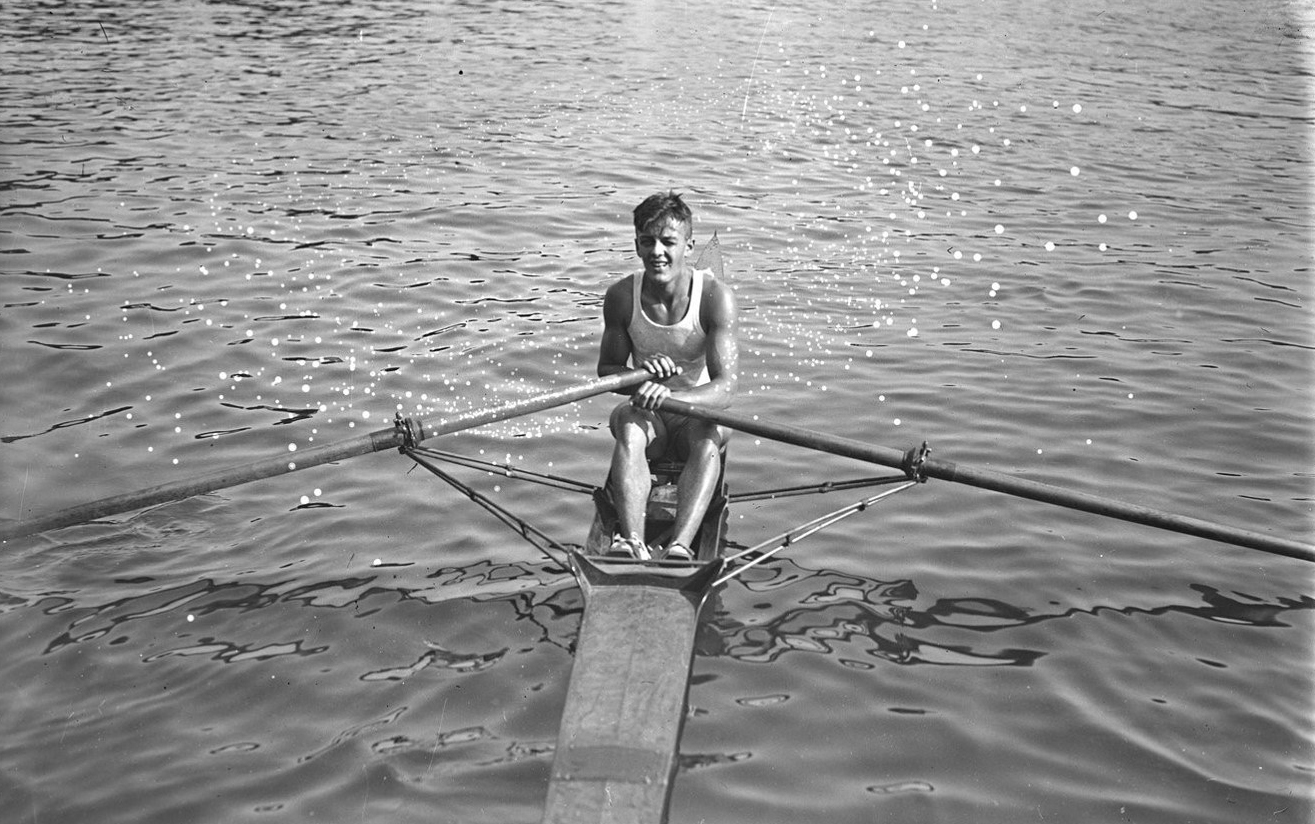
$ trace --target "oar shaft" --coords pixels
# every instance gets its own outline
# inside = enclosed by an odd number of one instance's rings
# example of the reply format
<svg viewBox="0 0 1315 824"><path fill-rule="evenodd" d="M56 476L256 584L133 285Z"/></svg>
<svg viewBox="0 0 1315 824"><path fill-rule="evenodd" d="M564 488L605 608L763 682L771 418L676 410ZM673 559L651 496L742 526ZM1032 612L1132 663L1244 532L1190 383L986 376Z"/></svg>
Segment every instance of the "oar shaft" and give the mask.
<svg viewBox="0 0 1315 824"><path fill-rule="evenodd" d="M211 472L188 479L111 496L31 519L0 525L0 539L14 538L69 526L146 507L179 500L254 481L398 446L401 442L393 428L362 435L352 439L309 449L283 457L267 459Z"/></svg>
<svg viewBox="0 0 1315 824"><path fill-rule="evenodd" d="M663 411L708 421L773 440L852 458L902 470L905 452L796 426L762 419L758 416L699 406L668 397L661 405Z"/></svg>
<svg viewBox="0 0 1315 824"><path fill-rule="evenodd" d="M423 440L512 418L547 410L591 397L637 386L653 376L641 368L617 373L582 384L543 394L488 410L474 410L459 414L451 418L432 418L419 422L420 431L417 440Z"/></svg>
<svg viewBox="0 0 1315 824"><path fill-rule="evenodd" d="M245 483L400 446L406 442L405 431L389 428L287 455L211 472L189 479L112 496L32 519L0 525L0 540L34 534L239 485ZM498 407L459 414L449 419L437 418L408 424L418 441L553 408L591 397L636 386L652 377L647 371L639 369L622 372Z"/></svg>
<svg viewBox="0 0 1315 824"><path fill-rule="evenodd" d="M1315 561L1315 547L1292 540L1164 512L1100 496L1065 489L996 472L961 466L952 462L928 458L919 465L923 475L1159 528L1246 547L1307 561ZM669 398L662 405L662 410L715 423L761 437L904 470L908 453L799 427L762 420L757 417L720 409L705 408Z"/></svg>
<svg viewBox="0 0 1315 824"><path fill-rule="evenodd" d="M922 464L926 476L1006 493L1016 496L1180 533L1250 548L1307 561L1315 561L1315 548L1292 540L1176 514L1087 493L1070 490L994 472L966 467L947 461L929 459Z"/></svg>

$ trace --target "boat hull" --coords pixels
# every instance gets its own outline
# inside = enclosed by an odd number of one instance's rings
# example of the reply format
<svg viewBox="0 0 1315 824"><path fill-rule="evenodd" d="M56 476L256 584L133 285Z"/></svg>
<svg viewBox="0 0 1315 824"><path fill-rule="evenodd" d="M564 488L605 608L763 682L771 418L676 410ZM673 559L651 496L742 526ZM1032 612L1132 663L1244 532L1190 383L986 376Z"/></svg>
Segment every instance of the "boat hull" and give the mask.
<svg viewBox="0 0 1315 824"><path fill-rule="evenodd" d="M660 824L666 817L682 728L699 614L725 563L719 559L699 564L649 564L571 554L571 565L585 596L586 603L545 804L544 824Z"/></svg>

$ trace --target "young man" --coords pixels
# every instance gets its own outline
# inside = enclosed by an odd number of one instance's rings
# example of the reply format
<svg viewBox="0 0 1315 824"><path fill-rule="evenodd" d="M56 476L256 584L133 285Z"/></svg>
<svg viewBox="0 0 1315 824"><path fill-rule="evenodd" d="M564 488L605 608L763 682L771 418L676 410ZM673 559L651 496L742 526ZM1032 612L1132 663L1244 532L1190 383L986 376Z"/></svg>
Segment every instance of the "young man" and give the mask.
<svg viewBox="0 0 1315 824"><path fill-rule="evenodd" d="M634 210L635 248L644 270L610 285L604 299L604 328L597 371L600 377L641 366L656 377L633 390L630 400L614 408L609 424L616 441L611 463L611 489L620 525L610 551L646 560L656 554L674 559L692 558L690 547L715 489L720 469L720 453L730 431L712 424L655 410L667 396L711 407L728 407L736 389L738 362L736 303L728 286L715 280L710 270L693 270L692 213L677 193L671 192L651 195ZM664 548L649 548L644 541L644 521L651 480L648 462L669 455L686 463L677 483L677 513L671 542Z"/></svg>

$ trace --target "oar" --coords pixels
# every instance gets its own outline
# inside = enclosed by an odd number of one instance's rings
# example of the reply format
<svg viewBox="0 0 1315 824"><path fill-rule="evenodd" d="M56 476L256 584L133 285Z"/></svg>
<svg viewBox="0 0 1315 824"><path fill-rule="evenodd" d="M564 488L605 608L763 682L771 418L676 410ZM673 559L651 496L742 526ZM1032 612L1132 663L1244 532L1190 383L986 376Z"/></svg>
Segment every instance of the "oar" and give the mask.
<svg viewBox="0 0 1315 824"><path fill-rule="evenodd" d="M900 451L790 425L765 421L756 417L720 409L707 408L668 398L661 406L661 410L715 423L762 437L903 470L918 478L935 478L992 490L1043 502L1307 561L1315 561L1315 547L1295 541L1160 511L1103 497L1065 489L996 472L957 465L952 462L930 458L917 450Z"/></svg>
<svg viewBox="0 0 1315 824"><path fill-rule="evenodd" d="M186 480L113 496L29 520L0 524L0 540L20 537L231 487L252 481L401 446L439 436L545 410L588 398L636 386L652 377L649 372L638 368L490 409L477 409L449 418L436 418L420 421L405 419L392 428L379 430L353 438L297 452L294 457L273 458L215 471Z"/></svg>

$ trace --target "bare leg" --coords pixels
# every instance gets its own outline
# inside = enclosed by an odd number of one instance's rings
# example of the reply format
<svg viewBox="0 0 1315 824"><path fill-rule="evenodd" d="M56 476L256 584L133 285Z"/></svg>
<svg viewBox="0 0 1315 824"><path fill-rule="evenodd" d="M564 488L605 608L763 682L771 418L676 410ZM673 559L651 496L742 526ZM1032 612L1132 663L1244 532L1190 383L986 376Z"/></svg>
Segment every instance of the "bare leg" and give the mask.
<svg viewBox="0 0 1315 824"><path fill-rule="evenodd" d="M710 424L700 424L691 428L687 433L690 437L689 454L677 484L677 510L672 541L696 551L692 544L715 490L720 470L720 452L722 437L718 427Z"/></svg>
<svg viewBox="0 0 1315 824"><path fill-rule="evenodd" d="M646 454L649 444L650 425L640 418L628 404L623 404L613 411L610 422L615 441L611 464L611 480L613 496L617 509L619 532L626 537L637 536L640 540L644 540L647 503L651 485L651 481Z"/></svg>

